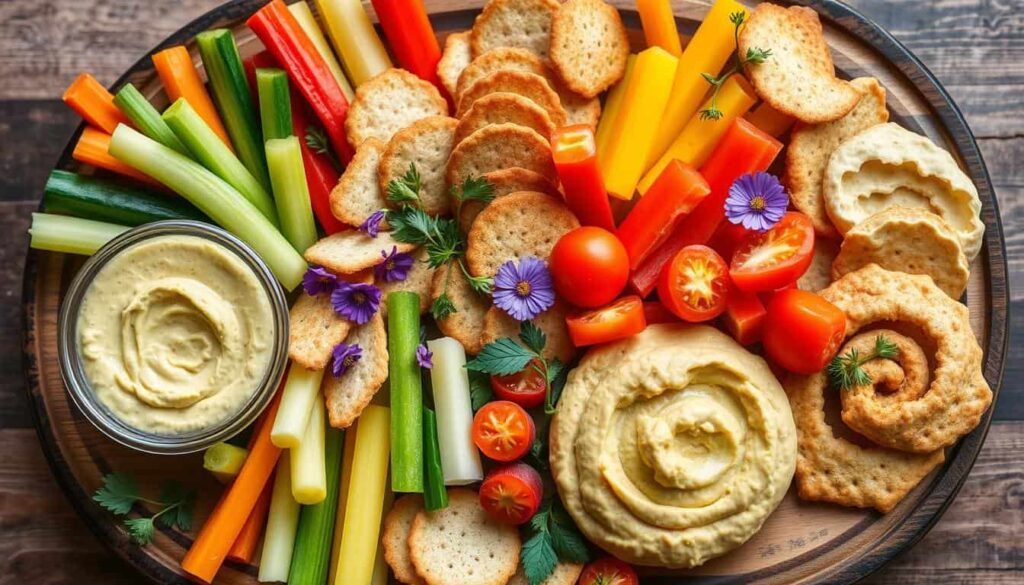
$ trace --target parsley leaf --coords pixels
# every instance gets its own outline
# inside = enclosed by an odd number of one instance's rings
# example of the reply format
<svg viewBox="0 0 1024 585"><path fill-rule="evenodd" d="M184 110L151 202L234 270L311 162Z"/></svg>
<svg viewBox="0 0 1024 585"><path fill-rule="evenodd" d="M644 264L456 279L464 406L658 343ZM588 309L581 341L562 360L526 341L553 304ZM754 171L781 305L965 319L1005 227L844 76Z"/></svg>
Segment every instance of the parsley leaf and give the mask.
<svg viewBox="0 0 1024 585"><path fill-rule="evenodd" d="M168 482L163 485L158 500L152 500L141 497L135 479L125 473L111 473L104 477L104 485L94 494L93 499L106 509L119 516L128 514L135 502L143 502L160 507L159 511L149 517L129 518L124 520L124 524L134 542L143 545L150 542L155 530L155 524L158 520L164 525L172 528L176 526L180 529L186 531L191 529L195 493L184 489L182 485L176 482Z"/></svg>
<svg viewBox="0 0 1024 585"><path fill-rule="evenodd" d="M182 485L175 481L168 481L162 488L159 500L169 507L157 514L163 524L169 527L177 526L182 530L187 531L192 529L192 510L196 493L186 491Z"/></svg>
<svg viewBox="0 0 1024 585"><path fill-rule="evenodd" d="M527 347L536 353L541 353L546 345L546 334L531 321L525 321L521 323L519 337Z"/></svg>
<svg viewBox="0 0 1024 585"><path fill-rule="evenodd" d="M529 585L539 585L549 576L553 573L557 566L558 560L557 554L553 546L551 535L545 531L538 531L523 544L520 555L520 562Z"/></svg>
<svg viewBox="0 0 1024 585"><path fill-rule="evenodd" d="M153 518L132 518L125 520L124 523L133 541L141 545L148 544L152 539L155 529Z"/></svg>
<svg viewBox="0 0 1024 585"><path fill-rule="evenodd" d="M139 490L136 482L130 475L123 473L109 473L104 478L104 485L96 491L92 499L103 507L116 515L123 515L129 513L135 502L139 500Z"/></svg>
<svg viewBox="0 0 1024 585"><path fill-rule="evenodd" d="M480 372L471 370L468 372L470 385L470 393L472 409L475 412L485 404L493 399L493 390L490 383L490 375Z"/></svg>
<svg viewBox="0 0 1024 585"><path fill-rule="evenodd" d="M547 373L549 390L546 408L549 414L555 411L563 389L567 380L569 369L560 360L554 359L547 364Z"/></svg>
<svg viewBox="0 0 1024 585"><path fill-rule="evenodd" d="M739 74L746 65L759 65L765 62L772 54L771 50L751 46L741 58L739 54L739 37L740 29L746 20L746 13L741 11L730 13L729 19L733 26L736 53L733 65L716 77L703 71L701 75L706 82L713 87L707 106L699 111L699 119L703 121L718 121L725 115L717 106L717 98L726 81L734 74Z"/></svg>
<svg viewBox="0 0 1024 585"><path fill-rule="evenodd" d="M457 310L448 294L446 292L442 292L432 303L430 309L431 315L437 320L443 320L458 311Z"/></svg>
<svg viewBox="0 0 1024 585"><path fill-rule="evenodd" d="M530 585L538 585L554 571L558 562L586 563L589 559L589 552L585 542L572 520L562 507L557 497L550 497L545 499L539 510L530 521L530 530L534 533L524 544L521 552L520 561Z"/></svg>
<svg viewBox="0 0 1024 585"><path fill-rule="evenodd" d="M417 245L424 245L429 242L435 229L435 219L416 207L404 206L399 209L387 211L387 220L392 229L392 235L397 241Z"/></svg>
<svg viewBox="0 0 1024 585"><path fill-rule="evenodd" d="M481 176L479 177L467 177L463 182L461 189L461 194L456 194L456 196L461 202L470 201L479 201L485 203L491 202L495 197L495 186L485 177Z"/></svg>
<svg viewBox="0 0 1024 585"><path fill-rule="evenodd" d="M420 174L416 168L414 163L410 163L409 168L403 176L399 178L391 180L387 185L386 194L388 200L395 203L403 203L418 202L420 198L421 180Z"/></svg>
<svg viewBox="0 0 1024 585"><path fill-rule="evenodd" d="M324 154L328 153L328 141L324 130L316 126L310 125L304 138L306 144L310 149L319 154Z"/></svg>
<svg viewBox="0 0 1024 585"><path fill-rule="evenodd" d="M585 563L589 561L589 553L585 541L572 520L561 504L557 497L552 497L553 501L550 516L549 530L552 538L552 544L560 560L576 563Z"/></svg>
<svg viewBox="0 0 1024 585"><path fill-rule="evenodd" d="M467 369L494 375L508 375L520 372L536 357L533 352L506 337L504 337L486 345L477 356L466 364Z"/></svg>
<svg viewBox="0 0 1024 585"><path fill-rule="evenodd" d="M541 471L545 471L549 469L547 444L542 440L540 436L537 436L528 453L524 456L524 460L533 467Z"/></svg>

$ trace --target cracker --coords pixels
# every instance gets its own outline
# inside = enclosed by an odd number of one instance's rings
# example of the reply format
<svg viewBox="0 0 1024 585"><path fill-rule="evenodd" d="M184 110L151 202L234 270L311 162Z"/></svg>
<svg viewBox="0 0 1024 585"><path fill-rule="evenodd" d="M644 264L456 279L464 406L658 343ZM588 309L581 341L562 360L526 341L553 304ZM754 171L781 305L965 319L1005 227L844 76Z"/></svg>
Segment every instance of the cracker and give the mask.
<svg viewBox="0 0 1024 585"><path fill-rule="evenodd" d="M542 581L539 585L575 585L583 569L583 565L581 564L559 562L556 566L554 572ZM507 585L528 585L528 581L521 566L509 581Z"/></svg>
<svg viewBox="0 0 1024 585"><path fill-rule="evenodd" d="M874 77L855 78L850 83L864 93L856 106L846 115L835 121L811 125L801 125L794 129L786 153L785 171L783 179L790 193L790 200L794 207L809 217L818 235L835 238L839 235L827 215L822 193L822 183L825 169L831 154L844 140L871 126L887 122L889 117L886 105L886 91Z"/></svg>
<svg viewBox="0 0 1024 585"><path fill-rule="evenodd" d="M531 191L544 193L556 197L561 196L556 185L548 178L533 171L516 167L487 172L484 176L494 187L494 199L516 192L523 191ZM485 204L479 201L467 201L462 205L460 224L464 230L468 231L480 211L484 208Z"/></svg>
<svg viewBox="0 0 1024 585"><path fill-rule="evenodd" d="M413 164L420 176L420 198L423 210L432 215L446 215L450 212L448 191L445 176L446 165L453 146L453 137L458 120L444 116L431 116L417 121L396 133L389 142L382 155L378 172L379 186L382 193L387 193L387 186L392 179L400 179Z"/></svg>
<svg viewBox="0 0 1024 585"><path fill-rule="evenodd" d="M426 249L422 247L413 254L415 262L404 280L392 282L376 282L382 293L382 298L386 299L390 292L401 291L408 291L417 293L420 297L420 314L426 313L431 303L432 285L436 269L430 267L427 261L428 255ZM381 312L386 316L386 309L387 303L381 303Z"/></svg>
<svg viewBox="0 0 1024 585"><path fill-rule="evenodd" d="M559 94L561 104L566 113L566 125L583 124L589 126L596 131L602 112L600 98L586 98L556 85L555 91Z"/></svg>
<svg viewBox="0 0 1024 585"><path fill-rule="evenodd" d="M410 557L408 539L415 516L423 509L423 498L419 495L405 495L397 500L385 518L381 540L385 559L398 581L410 585L420 585L422 582L416 573Z"/></svg>
<svg viewBox="0 0 1024 585"><path fill-rule="evenodd" d="M472 31L471 39L472 55L476 57L494 48L507 47L515 47L529 50L542 57L547 57L549 51L551 22L560 5L557 0L489 0L482 12L476 19Z"/></svg>
<svg viewBox="0 0 1024 585"><path fill-rule="evenodd" d="M568 306L561 301L556 301L555 305L532 320L535 325L547 335L547 342L542 353L546 359L556 358L563 364L568 364L576 354L576 349L571 340L566 323L566 317L568 313ZM488 311L485 317L481 344L485 345L503 337L507 337L518 341L521 324L496 306L492 306Z"/></svg>
<svg viewBox="0 0 1024 585"><path fill-rule="evenodd" d="M304 257L309 263L321 266L333 272L341 274L352 274L379 264L383 259L381 252L390 252L394 246L400 252L409 252L415 249L414 245L396 241L389 232L380 232L377 237L373 238L361 231L347 230L330 235L320 240L304 252Z"/></svg>
<svg viewBox="0 0 1024 585"><path fill-rule="evenodd" d="M435 86L402 69L390 68L359 86L347 114L345 128L348 141L356 149L367 138L376 138L386 144L395 133L421 119L431 116L444 116L448 114L448 105Z"/></svg>
<svg viewBox="0 0 1024 585"><path fill-rule="evenodd" d="M771 3L761 3L753 10L739 35L739 54L743 55L753 48L770 50L771 54L763 63L746 65L746 72L758 95L777 110L807 123L821 123L835 120L847 114L856 104L860 97L860 91L848 82L836 78L830 50L824 36L817 13L809 8L797 6L786 8Z"/></svg>
<svg viewBox="0 0 1024 585"><path fill-rule="evenodd" d="M459 267L451 264L436 271L433 279L431 299L437 299L444 289L445 279L449 278L447 293L457 311L444 319L437 320L437 326L443 334L458 340L469 354L477 354L482 347L481 340L485 315L491 305L489 297L475 293Z"/></svg>
<svg viewBox="0 0 1024 585"><path fill-rule="evenodd" d="M561 201L544 193L532 192L518 192L494 200L478 215L467 236L467 265L472 274L479 276L493 276L504 262L531 255L547 262L555 243L566 233L580 226L576 217Z"/></svg>
<svg viewBox="0 0 1024 585"><path fill-rule="evenodd" d="M455 97L459 78L472 59L470 40L470 30L451 34L446 38L443 53L437 67L437 74L442 84L451 96Z"/></svg>
<svg viewBox="0 0 1024 585"><path fill-rule="evenodd" d="M556 127L564 125L566 121L566 111L563 107L559 96L545 77L533 73L511 70L498 70L477 81L460 96L457 117L463 117L475 101L489 94L503 92L518 94L531 100L547 112L552 122Z"/></svg>
<svg viewBox="0 0 1024 585"><path fill-rule="evenodd" d="M466 178L479 177L490 172L511 167L519 167L536 172L552 180L557 178L549 143L546 139L532 129L510 123L488 125L473 133L455 147L448 162L447 177L449 184L461 185Z"/></svg>
<svg viewBox="0 0 1024 585"><path fill-rule="evenodd" d="M337 428L347 428L357 419L387 379L388 375L388 354L386 329L382 315L378 311L369 321L361 325L353 325L344 341L349 344L358 344L362 350L362 357L340 376L335 377L331 371L325 372L321 388L326 400L326 406L331 426Z"/></svg>
<svg viewBox="0 0 1024 585"><path fill-rule="evenodd" d="M369 138L361 143L329 197L332 214L341 221L351 226L359 226L373 213L386 207L387 203L385 193L380 190L377 178L380 159L385 147L384 143L375 138Z"/></svg>
<svg viewBox="0 0 1024 585"><path fill-rule="evenodd" d="M832 264L839 251L839 244L837 240L820 237L815 237L814 248L811 262L807 270L797 281L798 289L817 292L823 289L833 282L832 271Z"/></svg>
<svg viewBox="0 0 1024 585"><path fill-rule="evenodd" d="M291 308L289 314L289 334L288 355L291 360L307 369L320 370L327 366L331 358L334 347L345 339L351 327L351 323L336 313L333 308L329 294L321 294L314 297L302 292Z"/></svg>
<svg viewBox="0 0 1024 585"><path fill-rule="evenodd" d="M533 129L543 137L549 138L555 127L546 111L531 100L516 94L505 92L499 92L486 95L475 101L459 121L454 134L454 143L457 144L474 132L485 126L502 123L511 123Z"/></svg>
<svg viewBox="0 0 1024 585"><path fill-rule="evenodd" d="M629 55L630 45L626 30L617 10L602 0L567 0L554 15L551 24L550 56L553 67L568 88L586 98L594 98L622 78Z"/></svg>
<svg viewBox="0 0 1024 585"><path fill-rule="evenodd" d="M461 96L466 90L478 81L495 72L504 70L531 73L548 78L551 72L544 60L529 50L511 47L503 47L490 50L473 59L460 76L457 87L457 95Z"/></svg>
<svg viewBox="0 0 1024 585"><path fill-rule="evenodd" d="M521 543L517 527L500 523L490 518L480 505L477 492L467 489L451 489L449 493L449 504L447 508L429 513L422 511L418 513L412 523L408 542L411 559L418 575L428 585L505 585L518 566Z"/></svg>

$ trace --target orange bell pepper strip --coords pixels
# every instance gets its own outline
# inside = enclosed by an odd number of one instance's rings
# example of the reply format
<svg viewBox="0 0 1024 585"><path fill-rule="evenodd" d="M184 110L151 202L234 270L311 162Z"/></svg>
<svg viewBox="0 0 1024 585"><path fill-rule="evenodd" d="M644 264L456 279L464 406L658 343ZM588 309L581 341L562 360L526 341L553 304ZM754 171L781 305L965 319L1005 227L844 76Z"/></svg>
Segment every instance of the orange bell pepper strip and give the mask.
<svg viewBox="0 0 1024 585"><path fill-rule="evenodd" d="M228 147L234 149L225 128L187 49L183 46L175 46L152 55L152 61L171 103L183 97Z"/></svg>
<svg viewBox="0 0 1024 585"><path fill-rule="evenodd" d="M113 133L118 124L132 125L130 121L116 106L113 101L113 95L105 88L89 73L81 73L63 94L63 101L80 115L87 122L109 134Z"/></svg>
<svg viewBox="0 0 1024 585"><path fill-rule="evenodd" d="M659 46L674 56L679 57L682 53L682 47L670 0L637 0L637 10L639 14L647 46Z"/></svg>
<svg viewBox="0 0 1024 585"><path fill-rule="evenodd" d="M777 138L783 136L792 127L795 122L794 118L776 110L768 102L763 102L746 114L745 118L766 133Z"/></svg>
<svg viewBox="0 0 1024 585"><path fill-rule="evenodd" d="M746 346L760 341L767 313L765 306L757 294L736 290L732 290L730 294L726 309L722 316L722 322L725 328L740 345Z"/></svg>
<svg viewBox="0 0 1024 585"><path fill-rule="evenodd" d="M592 129L587 125L574 125L555 130L551 138L552 152L555 165L565 193L565 200L568 207L577 217L582 225L599 227L611 231L616 230L609 200L604 185L598 161L596 142Z"/></svg>
<svg viewBox="0 0 1024 585"><path fill-rule="evenodd" d="M423 4L422 0L371 0L382 29L398 62L399 66L436 86L443 95L447 96L451 105L451 98L437 76L437 66L442 54L438 41Z"/></svg>
<svg viewBox="0 0 1024 585"><path fill-rule="evenodd" d="M157 181L115 158L108 153L109 146L111 141L111 135L88 125L83 131L71 155L74 160L130 178L146 184L164 188L161 184Z"/></svg>

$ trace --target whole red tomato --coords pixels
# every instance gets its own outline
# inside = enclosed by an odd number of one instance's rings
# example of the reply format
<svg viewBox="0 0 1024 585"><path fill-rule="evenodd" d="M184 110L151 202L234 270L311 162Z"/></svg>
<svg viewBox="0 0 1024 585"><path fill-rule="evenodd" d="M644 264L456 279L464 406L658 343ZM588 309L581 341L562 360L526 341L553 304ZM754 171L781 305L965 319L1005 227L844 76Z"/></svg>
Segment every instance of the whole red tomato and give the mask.
<svg viewBox="0 0 1024 585"><path fill-rule="evenodd" d="M821 371L836 354L845 336L846 322L845 314L836 306L819 295L797 289L788 289L776 293L769 302L762 335L764 349L769 358L788 371L800 374L811 374Z"/></svg>
<svg viewBox="0 0 1024 585"><path fill-rule="evenodd" d="M556 292L571 304L584 308L595 308L608 304L620 294L626 285L629 274L629 259L625 248L614 234L602 228L587 226L575 229L563 235L553 248L550 260L551 272Z"/></svg>

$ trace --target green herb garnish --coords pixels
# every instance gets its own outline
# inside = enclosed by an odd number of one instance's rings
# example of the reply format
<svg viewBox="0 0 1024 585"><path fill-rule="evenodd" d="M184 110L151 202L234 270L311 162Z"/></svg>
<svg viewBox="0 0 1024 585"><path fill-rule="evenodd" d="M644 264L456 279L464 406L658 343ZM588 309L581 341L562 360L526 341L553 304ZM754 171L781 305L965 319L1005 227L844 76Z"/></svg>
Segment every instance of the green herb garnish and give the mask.
<svg viewBox="0 0 1024 585"><path fill-rule="evenodd" d="M897 345L882 335L878 335L875 340L875 346L871 352L862 357L857 349L851 349L845 354L834 357L827 367L827 371L830 383L833 387L845 390L859 386L871 384L871 377L861 368L864 364L876 358L885 359L894 359L899 353Z"/></svg>
<svg viewBox="0 0 1024 585"><path fill-rule="evenodd" d="M558 359L545 359L542 353L547 341L546 336L536 325L529 321L525 321L521 324L519 337L521 344L505 336L486 345L477 356L465 365L468 370L492 375L503 376L519 373L529 367L538 372L546 381L546 387L544 407L546 414L553 414L556 410L556 404L565 380L567 370Z"/></svg>
<svg viewBox="0 0 1024 585"><path fill-rule="evenodd" d="M520 561L529 585L538 585L553 573L559 561L583 564L589 561L589 555L585 541L569 516L563 508L557 497L549 497L542 504L541 508L530 521L528 531L533 534L523 543L520 555Z"/></svg>
<svg viewBox="0 0 1024 585"><path fill-rule="evenodd" d="M720 75L716 77L703 71L701 75L713 88L711 95L709 106L699 112L700 120L720 120L724 115L717 107L717 97L728 78L738 73L747 65L756 65L764 63L772 54L772 50L752 47L740 59L739 52L739 35L740 29L746 18L746 12L738 11L730 14L730 21L734 26L734 40L736 47L736 57L732 66Z"/></svg>
<svg viewBox="0 0 1024 585"><path fill-rule="evenodd" d="M130 475L122 473L111 473L104 476L104 485L96 491L92 499L117 516L127 515L138 501L160 507L159 511L150 517L130 518L124 520L124 524L133 540L140 545L148 544L152 539L155 529L155 523L158 519L163 525L170 527L176 526L181 530L186 531L191 529L195 493L184 489L179 483L171 481L164 484L157 500L148 499L140 496L137 483Z"/></svg>

